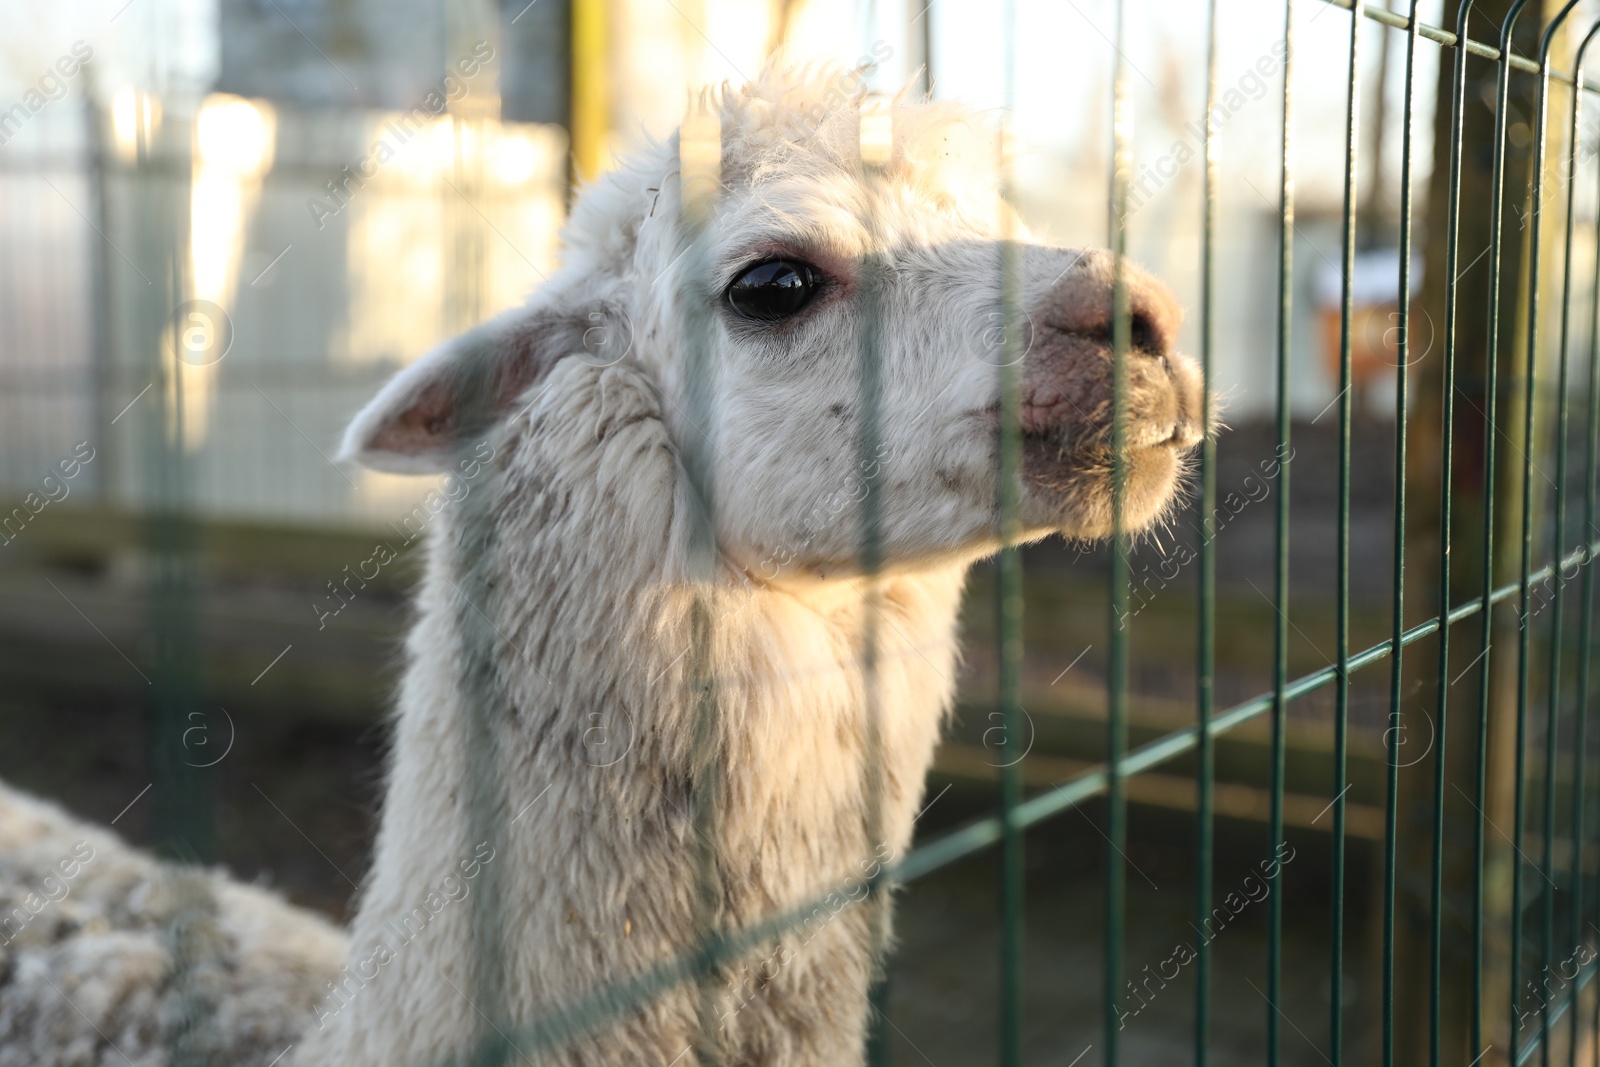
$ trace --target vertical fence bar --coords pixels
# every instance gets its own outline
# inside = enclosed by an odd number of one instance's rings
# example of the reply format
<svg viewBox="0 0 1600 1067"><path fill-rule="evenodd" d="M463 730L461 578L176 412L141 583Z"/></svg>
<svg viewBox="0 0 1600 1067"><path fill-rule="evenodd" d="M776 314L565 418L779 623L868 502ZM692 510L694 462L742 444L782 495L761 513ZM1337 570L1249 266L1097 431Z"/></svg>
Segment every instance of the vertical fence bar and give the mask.
<svg viewBox="0 0 1600 1067"><path fill-rule="evenodd" d="M1514 26L1527 0L1515 0L1500 27L1490 201L1488 330L1484 377L1487 406L1484 428L1482 562L1481 585L1485 599L1479 661L1479 741L1476 794L1479 823L1477 830L1477 868L1474 881L1475 941L1474 986L1477 1000L1482 1000L1483 938L1485 877L1484 826L1486 820L1488 718L1490 714L1492 607L1487 598L1494 587L1494 490L1497 458L1495 413L1497 396L1501 265L1501 234L1510 67L1508 60ZM1519 985L1520 918L1512 923L1511 990ZM1513 913L1520 916L1520 865L1514 864ZM1509 1054L1514 1060L1516 1053L1515 1008L1513 1003ZM1518 784L1518 816L1520 820L1520 780ZM1519 732L1519 763L1522 744Z"/></svg>
<svg viewBox="0 0 1600 1067"><path fill-rule="evenodd" d="M1399 799L1399 767L1403 688L1403 655L1407 482L1408 377L1410 360L1411 260L1413 236L1412 197L1414 69L1418 26L1418 1L1413 0L1410 10L1405 63L1405 98L1401 157L1398 286L1399 327L1397 348L1393 536L1392 644L1390 682L1390 718L1385 813L1385 847L1384 970L1387 986L1384 1006L1392 1025L1397 826ZM1436 1056L1439 1019L1439 994L1435 984L1429 1004L1430 1054ZM1386 1063L1393 1058L1391 1031L1385 1038ZM1438 916L1441 900L1436 896L1431 903L1433 915ZM1443 765L1442 746L1436 759Z"/></svg>
<svg viewBox="0 0 1600 1067"><path fill-rule="evenodd" d="M722 864L715 844L723 793L719 760L715 760L717 717L716 667L713 655L713 606L707 591L697 590L690 610L691 650L687 672L692 690L692 768L690 786L690 812L694 835L696 957L692 968L696 987L696 1027L692 1045L700 1067L710 1067L722 1061L716 1014L716 968L722 935L716 927ZM714 220L721 179L721 115L703 100L692 107L680 131L680 196L686 268L678 302L683 313L687 422L691 427L710 427L716 389L710 332L710 317L703 290L711 273L705 232ZM685 437L682 465L699 504L691 532L691 556L696 581L708 582L715 566L715 444L700 430Z"/></svg>
<svg viewBox="0 0 1600 1067"><path fill-rule="evenodd" d="M884 267L881 254L863 257L858 282L858 395L860 427L857 445L857 468L865 485L860 517L860 564L865 588L863 593L861 667L864 703L865 753L864 761L865 831L863 862L870 863L885 842L883 826L882 713L879 666L879 616L882 610L884 480L865 475L881 468L883 386L882 363L882 290ZM889 887L874 881L870 896L862 903L867 910L873 965L869 990L867 1058L870 1067L880 1067L889 1061L886 1040L886 978L877 977L889 944ZM873 107L865 101L859 113L858 134L862 181L869 197L866 202L867 230L872 239L878 235L876 198L882 171L893 155L893 113L886 107Z"/></svg>
<svg viewBox="0 0 1600 1067"><path fill-rule="evenodd" d="M1587 399L1585 409L1588 420L1586 436L1584 518L1583 542L1588 545L1600 519L1600 494L1597 490L1600 460L1600 240L1596 240L1591 301ZM1595 568L1592 554L1586 552L1582 567L1578 653L1578 701L1576 711L1580 727L1586 722L1589 714L1595 585ZM1600 1067L1600 986L1597 986L1591 1032L1597 1067ZM1578 931L1586 920L1583 893L1577 892L1573 928ZM1581 826L1584 799L1580 779L1575 806L1579 826L1574 832L1574 840L1582 843ZM1586 746L1581 741L1574 747L1581 772L1587 761ZM1596 181L1596 226L1600 228L1600 181ZM1582 90L1581 57L1575 64L1575 80ZM1585 47L1600 29L1598 22L1585 41ZM1583 854L1580 850L1575 868L1581 864ZM1573 152L1577 151L1577 141L1574 137Z"/></svg>
<svg viewBox="0 0 1600 1067"><path fill-rule="evenodd" d="M1270 777L1269 850L1276 850L1282 838L1288 672L1289 551L1290 429L1290 359L1292 344L1293 244L1294 222L1294 174L1292 165L1294 0L1285 0L1285 36L1279 239L1279 335L1277 341L1277 448L1279 460L1279 481L1274 533L1275 547L1274 603L1276 611L1274 638ZM1281 969L1282 865L1275 865L1270 876L1267 963L1267 1064L1276 1065L1279 1043L1277 1001Z"/></svg>
<svg viewBox="0 0 1600 1067"><path fill-rule="evenodd" d="M1552 558L1558 562L1552 630L1549 686L1552 715L1557 714L1563 619L1562 595L1565 579L1559 572L1565 530L1567 441L1569 409L1570 322L1574 272L1573 255L1579 151L1583 94L1582 70L1587 51L1600 27L1598 19L1580 42L1574 59L1567 148L1565 230L1563 260L1563 288L1559 350L1560 367L1557 480L1557 503ZM1574 721L1573 774L1569 835L1571 858L1569 863L1572 881L1569 923L1571 944L1575 953L1583 939L1583 813L1586 731L1581 688ZM1576 1067L1581 1013L1576 999L1570 1013L1568 1067ZM1583 684L1584 649L1579 648L1579 685ZM1591 534L1585 528L1580 543L1587 543ZM1596 414L1591 406L1589 416L1592 421Z"/></svg>
<svg viewBox="0 0 1600 1067"><path fill-rule="evenodd" d="M1214 865L1214 800L1215 741L1210 728L1214 709L1215 631L1216 442L1208 430L1213 421L1213 367L1215 236L1218 208L1217 139L1212 120L1218 103L1218 0L1207 0L1207 84L1203 140L1204 165L1201 264L1201 321L1200 354L1203 383L1202 424L1208 431L1201 445L1199 502L1202 518L1199 558L1199 603L1197 663L1197 794L1196 927L1202 931L1210 914ZM1194 1057L1196 1067L1207 1067L1210 1030L1211 954L1208 940L1202 935L1197 946Z"/></svg>
<svg viewBox="0 0 1600 1067"><path fill-rule="evenodd" d="M452 546L452 567L458 579L455 624L462 638L457 682L463 695L460 731L465 774L462 818L466 851L483 842L504 843L508 803L498 735L516 702L507 689L497 617L502 617L500 511L502 503L493 487L462 497L459 530ZM505 942L507 924L506 885L497 865L485 864L467 916L470 938L463 992L480 1039L472 1067L496 1067L519 1059L507 1034L515 1008L507 984ZM452 332L469 330L484 318L483 248L476 221L467 222L461 209L467 198L449 200L440 257L449 282L444 294L444 321ZM475 353L468 374L454 384L453 407L462 426L484 428L481 434L468 434L457 444L457 461L467 460L481 442L494 437L496 372L493 358L481 350ZM452 185L457 191L480 192L484 185L484 101L466 98L451 105ZM482 3L470 3L445 11L446 33L464 47L484 14Z"/></svg>
<svg viewBox="0 0 1600 1067"><path fill-rule="evenodd" d="M1126 835L1126 786L1121 762L1126 746L1128 635L1126 626L1130 545L1125 530L1127 459L1126 365L1131 335L1126 278L1126 219L1132 115L1127 92L1124 50L1126 27L1125 0L1116 0L1113 70L1112 163L1109 196L1109 240L1114 262L1112 313L1113 371L1112 436L1112 532L1109 600L1107 754L1108 782L1108 848L1106 855L1104 955L1105 959L1105 1067L1117 1067L1119 1054L1116 1000L1121 983L1125 903L1124 847Z"/></svg>
<svg viewBox="0 0 1600 1067"><path fill-rule="evenodd" d="M500 747L496 742L497 727L511 704L499 666L496 616L500 614L496 563L499 554L498 505L491 488L462 497L458 541L453 547L452 567L458 581L454 620L462 639L457 681L462 690L461 759L467 763L462 816L466 850L483 841L501 842L506 797L501 785ZM472 894L468 919L470 938L464 993L476 1015L484 1020L473 1057L468 1062L475 1067L497 1067L513 1058L511 1043L504 1033L510 1010L504 984L504 886L492 864L483 866L481 886ZM488 426L493 413L495 366L484 356L455 385L453 405L463 426ZM460 443L458 458L467 457L482 438L470 435Z"/></svg>
<svg viewBox="0 0 1600 1067"><path fill-rule="evenodd" d="M1355 171L1362 126L1362 1L1350 4L1350 53L1344 117L1344 255L1340 264L1341 286L1339 293L1339 454L1338 559L1334 591L1334 652L1339 675L1334 681L1333 708L1333 914L1330 921L1333 1003L1339 1004L1339 990L1344 989L1344 834L1346 830L1346 778L1349 774L1350 732L1350 420L1355 413L1354 384L1350 375L1350 328L1355 301L1355 252L1358 192ZM1389 919L1394 906L1394 833L1386 827L1384 868L1384 1067L1390 1064L1390 1008L1393 992ZM1282 820L1274 826L1274 838L1283 836ZM1277 766L1282 766L1282 755L1277 755ZM1388 809L1394 812L1392 797Z"/></svg>
<svg viewBox="0 0 1600 1067"><path fill-rule="evenodd" d="M1023 603L1020 549L1016 542L1016 493L1004 487L1003 521L1005 543L998 560L998 612L1001 714L1004 729L1001 798L1003 829L1000 856L1001 924L1001 1064L1008 1067L1022 1063L1022 971L1024 880L1023 827L1015 816L1023 801L1020 695L1022 648L1021 628ZM1002 406L1013 414L1003 419L1009 426L1002 430L1002 483L1009 488L1019 469L1020 435L1017 416L1020 402L1020 375L1005 367ZM1009 281L1003 302L1012 307L1016 298ZM1009 261L1001 269L1014 278L1015 270Z"/></svg>
<svg viewBox="0 0 1600 1067"><path fill-rule="evenodd" d="M1527 347L1524 381L1524 411L1518 654L1517 659L1517 712L1520 732L1525 729L1530 693L1531 584L1533 533L1536 374L1538 359L1544 169L1546 151L1550 72L1550 50L1558 29L1579 0L1570 0L1549 23L1541 35L1531 188ZM1556 692L1552 692L1546 722L1546 746L1544 774L1542 874L1546 884L1541 893L1541 962L1547 971L1554 957L1554 910L1553 867L1556 748L1558 718ZM1540 1052L1543 1065L1549 1066L1550 997L1541 998ZM1555 564L1559 570L1561 530L1556 530ZM1514 830L1520 848L1524 822L1520 815ZM1526 772L1519 755L1518 776ZM1519 994L1513 986L1513 1012ZM1552 667L1559 665L1552 649ZM1513 920L1521 924L1520 909Z"/></svg>
<svg viewBox="0 0 1600 1067"><path fill-rule="evenodd" d="M1004 349L1001 361L1000 499L999 508L1002 547L998 560L998 582L999 696L1004 732L1001 787L1003 833L999 858L1002 904L1000 1057L1001 1067L1018 1067L1022 1059L1022 976L1024 876L1023 828L1016 816L1023 799L1021 728L1022 621L1023 598L1018 515L1021 469L1021 356L1014 353L1021 327L1018 314L1018 248L1012 239L1010 215L1006 208L1011 193L1008 142L1015 105L1016 0L1006 0L1003 11L1006 118L999 155L1002 227L1000 294Z"/></svg>
<svg viewBox="0 0 1600 1067"><path fill-rule="evenodd" d="M104 240L91 245L87 266L91 320L92 425L109 429L117 415L111 398L118 384L117 338L112 333L113 281ZM109 110L98 105L97 82L91 66L82 71L84 78L83 111L87 172L93 225L102 234L112 231L111 172L113 156L107 149L110 133ZM112 447L101 448L99 468L94 474L94 492L100 507L113 507L117 465Z"/></svg>
<svg viewBox="0 0 1600 1067"><path fill-rule="evenodd" d="M1457 39L1451 85L1451 114L1445 271L1446 280L1441 401L1441 470L1439 535L1440 539L1437 614L1446 620L1451 606L1451 561L1454 463L1453 440L1461 187L1462 141L1464 127L1467 24L1473 0L1462 0L1457 17ZM1449 663L1451 625L1445 624L1439 630L1436 714L1438 726L1433 785L1433 806L1429 970L1430 992L1430 1067L1440 1067L1440 1004L1442 990L1444 815L1450 674ZM1470 1014L1474 1055L1481 1049L1479 998L1475 989ZM1413 30L1417 17L1413 6Z"/></svg>
<svg viewBox="0 0 1600 1067"><path fill-rule="evenodd" d="M213 952L207 948L207 931L215 921L217 902L200 866L215 860L215 827L210 773L185 759L184 732L192 723L202 684L196 559L199 532L194 513L196 461L191 454L185 376L199 371L187 364L184 340L174 317L193 287L188 254L193 161L189 145L192 128L186 120L146 121L139 141L135 187L141 208L135 230L139 258L159 264L144 298L137 301L133 333L134 352L145 358L156 387L141 419L144 442L142 539L148 576L145 592L151 638L149 736L158 853L169 862L160 870L161 889L174 903L162 931L172 957L166 988L172 1017L166 1035L168 1062L183 1067L201 1061L212 1038L216 1005L202 979Z"/></svg>
<svg viewBox="0 0 1600 1067"><path fill-rule="evenodd" d="M151 641L148 737L157 850L165 860L184 865L208 863L216 859L210 776L185 759L184 734L199 703L201 681L195 559L199 534L194 514L196 461L190 453L184 375L200 373L187 363L175 313L189 297L190 198L193 180L189 123L173 116L150 118L148 111L138 124L133 189L136 205L133 232L138 257L160 268L135 305L129 345L154 383L152 401L140 412L140 532L146 572L144 595ZM181 882L186 901L174 928L174 941L185 941L197 884L173 867L174 886ZM160 101L140 90L140 110Z"/></svg>

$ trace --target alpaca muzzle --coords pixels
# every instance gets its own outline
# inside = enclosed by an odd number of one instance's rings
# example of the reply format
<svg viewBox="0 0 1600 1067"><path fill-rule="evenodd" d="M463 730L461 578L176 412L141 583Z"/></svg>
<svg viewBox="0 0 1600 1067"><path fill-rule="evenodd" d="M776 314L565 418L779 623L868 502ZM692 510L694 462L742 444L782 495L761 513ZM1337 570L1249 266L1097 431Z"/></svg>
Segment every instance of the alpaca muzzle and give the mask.
<svg viewBox="0 0 1600 1067"><path fill-rule="evenodd" d="M1057 284L1033 316L1038 329L1024 366L1021 421L1023 435L1070 451L1103 449L1111 447L1116 363L1113 311L1116 266L1109 254L1095 253ZM1123 360L1123 411L1126 447L1133 449L1164 447L1184 452L1203 439L1201 375L1193 361L1175 350L1181 308L1167 287L1140 268L1124 263L1123 278L1128 323Z"/></svg>
<svg viewBox="0 0 1600 1067"><path fill-rule="evenodd" d="M1061 530L1083 536L1103 536L1114 528L1113 485L1116 469L1114 421L1121 410L1124 484L1122 523L1135 530L1155 520L1173 502L1185 455L1204 438L1203 381L1195 362L1175 350L1181 308L1167 287L1134 265L1123 263L1121 280L1127 315L1127 333L1120 358L1113 332L1116 264L1110 253L1096 252L1083 256L1030 312L1035 331L1023 366L1020 422L1023 438L1023 474L1029 493L1052 513ZM1114 402L1120 376L1121 404Z"/></svg>

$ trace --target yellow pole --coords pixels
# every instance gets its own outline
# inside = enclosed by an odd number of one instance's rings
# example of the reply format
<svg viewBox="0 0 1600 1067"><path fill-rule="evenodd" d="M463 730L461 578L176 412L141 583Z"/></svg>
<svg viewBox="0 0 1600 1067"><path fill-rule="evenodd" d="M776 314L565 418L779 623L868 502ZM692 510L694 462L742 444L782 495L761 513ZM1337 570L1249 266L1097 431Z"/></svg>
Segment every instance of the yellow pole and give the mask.
<svg viewBox="0 0 1600 1067"><path fill-rule="evenodd" d="M597 176L609 162L607 149L610 129L609 68L607 61L607 0L571 0L572 46L572 79L571 138L573 159L577 180L587 180Z"/></svg>

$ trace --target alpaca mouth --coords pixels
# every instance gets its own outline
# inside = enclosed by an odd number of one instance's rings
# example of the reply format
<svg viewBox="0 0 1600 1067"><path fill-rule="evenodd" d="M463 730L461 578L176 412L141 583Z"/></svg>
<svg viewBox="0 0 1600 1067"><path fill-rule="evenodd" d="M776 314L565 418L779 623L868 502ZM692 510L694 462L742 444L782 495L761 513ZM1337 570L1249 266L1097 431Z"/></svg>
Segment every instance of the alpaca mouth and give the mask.
<svg viewBox="0 0 1600 1067"><path fill-rule="evenodd" d="M1120 525L1125 532L1136 532L1156 522L1178 496L1177 488L1194 442L1193 432L1181 423L1131 427L1120 465L1108 439L1073 444L1067 436L1057 434L1025 435L1022 442L1022 474L1025 491L1040 510L1039 519L1068 536L1096 539L1112 535ZM1121 478L1121 515L1117 515L1117 481Z"/></svg>
<svg viewBox="0 0 1600 1067"><path fill-rule="evenodd" d="M1139 448L1165 447L1185 451L1200 443L1203 436L1193 421L1185 417L1139 427L1130 426L1127 430L1127 448Z"/></svg>
<svg viewBox="0 0 1600 1067"><path fill-rule="evenodd" d="M1183 357L1164 358L1155 371L1143 368L1131 377L1129 395L1124 403L1122 446L1131 451L1165 447L1183 452L1199 444L1204 437L1200 410L1200 384ZM1108 463L1114 444L1114 407L1108 393L1109 382L1099 383L1090 404L1076 402L1057 384L1047 379L1027 387L1018 416L1025 449L1094 461L1094 457L1103 456Z"/></svg>
<svg viewBox="0 0 1600 1067"><path fill-rule="evenodd" d="M1017 416L1026 470L1053 470L1060 475L1111 468L1113 461L1113 417L1108 400L1102 400L1089 412L1047 388L1026 393ZM1181 377L1168 374L1156 389L1147 381L1141 383L1140 395L1131 399L1124 414L1123 447L1129 455L1149 451L1168 452L1181 456L1205 439L1198 412L1198 397L1191 397ZM991 405L984 413L992 425L999 426L1001 419L999 405Z"/></svg>
<svg viewBox="0 0 1600 1067"><path fill-rule="evenodd" d="M1039 519L1070 536L1098 538L1112 534L1118 525L1117 488L1120 467L1121 491L1120 525L1131 533L1153 524L1171 506L1190 451L1203 440L1196 394L1188 375L1168 371L1145 378L1125 403L1121 464L1117 462L1109 397L1091 407L1029 402L1058 396L1051 388L1025 396L1021 422L1022 477L1026 492L1040 510Z"/></svg>
<svg viewBox="0 0 1600 1067"><path fill-rule="evenodd" d="M1049 432L1040 434L1024 434L1022 438L1023 473L1037 489L1065 488L1086 479L1111 478L1115 470L1115 452L1108 432L1088 440L1069 432ZM1181 459L1199 441L1192 428L1182 423L1158 423L1128 428L1123 450L1126 465L1130 471L1160 458Z"/></svg>

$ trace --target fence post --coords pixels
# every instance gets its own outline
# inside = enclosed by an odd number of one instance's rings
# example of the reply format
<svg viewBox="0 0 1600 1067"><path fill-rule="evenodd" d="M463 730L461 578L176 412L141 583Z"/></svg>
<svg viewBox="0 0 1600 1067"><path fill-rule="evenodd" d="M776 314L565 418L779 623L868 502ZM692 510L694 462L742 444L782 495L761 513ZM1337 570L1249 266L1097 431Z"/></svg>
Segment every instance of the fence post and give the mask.
<svg viewBox="0 0 1600 1067"><path fill-rule="evenodd" d="M110 507L114 490L115 450L109 446L111 422L116 416L117 367L111 327L111 306L109 256L113 254L99 234L86 234L91 332L92 401L90 408L92 424L103 445L97 450L100 461L94 474L96 498L101 507ZM84 97L83 114L86 144L84 159L94 224L102 234L110 229L110 216L106 113L99 103L94 67L90 64L82 69Z"/></svg>
<svg viewBox="0 0 1600 1067"><path fill-rule="evenodd" d="M1447 677L1445 700L1432 702L1452 719L1451 744L1401 778L1402 848L1397 920L1403 929L1424 930L1431 921L1429 860L1433 830L1423 825L1434 812L1432 760L1444 760L1443 816L1441 973L1471 976L1471 980L1442 983L1440 1010L1440 1062L1470 1063L1492 1042L1495 1047L1480 1063L1500 1063L1509 1044L1511 853L1494 827L1511 834L1514 820L1515 618L1503 607L1492 619L1487 723L1479 720L1476 658L1483 646L1472 623L1455 636L1446 670L1440 671L1435 644L1423 643L1413 657L1419 678ZM1498 462L1493 492L1485 493L1482 458L1490 442L1485 414L1498 395L1484 380L1490 323L1479 310L1489 303L1489 238L1495 116L1492 95L1500 64L1471 55L1466 62L1460 176L1459 263L1453 283L1447 268L1451 168L1436 165L1429 181L1423 290L1417 307L1440 335L1450 327L1446 307L1452 285L1460 312L1453 325L1457 358L1453 435L1454 461L1449 467L1452 599L1457 603L1482 595L1483 513L1490 499L1514 502L1520 498L1520 462ZM1439 588L1443 413L1445 409L1440 345L1414 367L1414 404L1408 440L1411 505L1408 594L1435 605ZM1503 144L1504 206L1500 270L1503 311L1498 319L1499 381L1514 382L1525 364L1528 233L1517 225L1527 208L1532 140L1519 134ZM1397 969L1397 1017L1425 1018L1429 995L1427 939L1405 938ZM1439 65L1433 159L1451 158L1451 62ZM1518 22L1515 52L1536 55L1539 32L1563 5L1557 0L1540 0ZM1537 77L1513 71L1508 84L1508 116L1515 122L1532 122ZM1490 0L1472 5L1471 37L1492 43L1511 0ZM1515 506L1500 506L1496 520L1496 583L1510 578L1507 536L1521 519ZM1405 1027L1398 1062L1421 1062L1427 1054L1427 1028ZM1475 838L1482 847L1482 898L1475 902ZM1508 431L1516 408L1503 397L1494 417ZM1441 24L1454 27L1462 0L1447 0ZM1474 961L1475 908L1481 908L1481 960ZM1502 436L1497 452L1518 459ZM1553 137L1561 127L1564 111L1551 117ZM1486 764L1478 768L1478 747L1486 743ZM1473 796L1472 782L1481 781L1484 797ZM1474 990L1482 990L1475 1013Z"/></svg>
<svg viewBox="0 0 1600 1067"><path fill-rule="evenodd" d="M143 519L143 544L152 639L150 736L156 837L164 857L192 863L212 860L211 804L202 772L183 759L185 732L198 708L199 659L194 560L197 538L193 509L193 460L186 437L183 376L188 366L179 356L174 313L186 294L190 199L190 119L181 114L151 120L142 134L132 194L137 216L129 220L131 261L140 265L148 289L131 300L126 331L132 356L153 382L151 402L140 409L141 473L138 507Z"/></svg>

